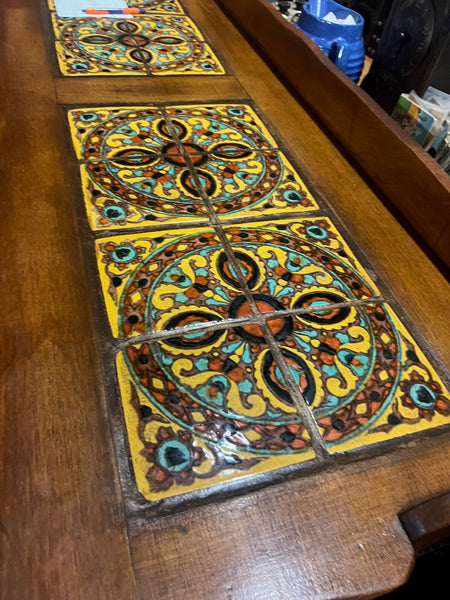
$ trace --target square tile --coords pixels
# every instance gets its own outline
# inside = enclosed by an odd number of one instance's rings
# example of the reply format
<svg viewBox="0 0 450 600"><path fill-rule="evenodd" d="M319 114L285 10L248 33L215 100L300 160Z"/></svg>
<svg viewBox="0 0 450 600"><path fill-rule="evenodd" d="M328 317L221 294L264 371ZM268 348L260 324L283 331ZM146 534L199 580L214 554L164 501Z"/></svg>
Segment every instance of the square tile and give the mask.
<svg viewBox="0 0 450 600"><path fill-rule="evenodd" d="M68 76L150 75L222 75L226 72L215 54L191 19L181 14L150 13L129 18L75 18L71 19L61 18L53 11L52 21L55 38L55 45L59 66L62 74Z"/></svg>
<svg viewBox="0 0 450 600"><path fill-rule="evenodd" d="M147 41L133 35L138 29L135 22L130 19L92 18L77 18L71 19L58 17L56 13L52 13L52 21L55 38L55 46L59 67L62 74L66 76L79 76L142 75L147 75L148 52L145 48Z"/></svg>
<svg viewBox="0 0 450 600"><path fill-rule="evenodd" d="M225 69L191 18L183 15L167 15L154 13L144 17L140 16L134 19L135 29L133 33L133 38L139 40L140 47L145 48L147 64L152 75L225 75Z"/></svg>
<svg viewBox="0 0 450 600"><path fill-rule="evenodd" d="M175 139L164 118L162 109L156 106L137 107L99 107L79 108L68 111L68 118L71 136L77 159L86 161L103 159L127 161L128 165L146 160L150 161L154 155L169 154L177 148Z"/></svg>
<svg viewBox="0 0 450 600"><path fill-rule="evenodd" d="M257 344L248 341L232 328L207 332L200 336L190 335L129 346L117 355L117 370L130 454L138 490L148 500L159 500L245 476L251 476L302 462L314 457L309 436L296 411L273 357L263 339Z"/></svg>
<svg viewBox="0 0 450 600"><path fill-rule="evenodd" d="M243 150L254 149L269 149L277 147L277 142L261 119L252 107L244 103L212 104L191 104L166 107L166 113L177 130L178 137L183 144L195 148L204 153L214 153L226 157L240 154Z"/></svg>
<svg viewBox="0 0 450 600"><path fill-rule="evenodd" d="M302 213L318 210L318 205L300 177L283 153L276 150L262 151L249 149L231 153L218 150L214 153L206 154L196 154L193 147L189 157L192 166L191 171L195 170L196 176L192 181L200 196L208 203L221 220L233 218L256 217L296 213Z"/></svg>
<svg viewBox="0 0 450 600"><path fill-rule="evenodd" d="M275 221L265 221L225 226L224 229L245 277L249 288L254 296L261 311L266 313L270 310L307 310L319 303L324 305L355 302L378 296L379 292L373 280L357 259L347 243L329 218L323 216Z"/></svg>
<svg viewBox="0 0 450 600"><path fill-rule="evenodd" d="M356 449L437 427L450 423L450 395L441 379L409 332L389 304L367 304L356 306L345 306L331 310L324 310L285 317L283 339L279 337L281 319L269 320L268 324L278 342L306 402L310 408L329 451L333 453Z"/></svg>
<svg viewBox="0 0 450 600"><path fill-rule="evenodd" d="M234 319L235 307L244 294L217 234L210 228L193 228L180 230L148 231L126 235L104 237L96 240L96 257L107 314L114 337L129 337L185 327L202 326L214 323L226 323ZM236 317L245 319L249 313ZM239 304L242 313L244 308Z"/></svg>

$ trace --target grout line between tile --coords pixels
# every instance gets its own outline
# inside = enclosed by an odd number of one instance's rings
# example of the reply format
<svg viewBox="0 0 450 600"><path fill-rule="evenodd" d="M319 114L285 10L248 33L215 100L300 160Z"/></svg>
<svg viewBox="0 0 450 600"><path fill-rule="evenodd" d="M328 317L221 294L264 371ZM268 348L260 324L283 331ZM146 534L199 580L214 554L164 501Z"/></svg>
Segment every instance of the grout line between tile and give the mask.
<svg viewBox="0 0 450 600"><path fill-rule="evenodd" d="M189 229L220 226L211 222L208 212L203 214L191 217L178 217L184 219L183 222L178 221L174 222L167 221L159 222L148 222L148 224L137 225L132 227L112 229L114 228L107 228L100 230L89 230L93 237L104 237L129 234L135 234L156 231L162 231L170 229L185 229L188 234ZM254 223L265 222L269 220L274 222L287 219L324 217L324 213L317 211L306 211L303 213L293 212L276 215L242 216L240 217L220 218L219 222L221 227L236 225L242 225ZM195 217L199 221L188 220Z"/></svg>
<svg viewBox="0 0 450 600"><path fill-rule="evenodd" d="M323 438L303 396L296 385L282 354L271 333L266 321L258 309L252 293L248 286L232 247L211 204L198 180L197 174L189 156L183 150L186 163L198 187L199 192L204 202L215 230L233 268L242 291L250 307L253 314L262 330L268 346L278 365L287 385L298 414L304 423L311 437L311 444L318 458L325 459L328 455ZM177 145L182 145L164 108L163 110L168 119L169 127L174 133Z"/></svg>
<svg viewBox="0 0 450 600"><path fill-rule="evenodd" d="M203 324L201 323L169 330L165 329L127 338L115 338L111 341L119 349L137 343L142 343L148 341L156 341L166 339L196 332L209 331L227 329L242 325L257 325L262 326L272 319L283 318L289 316L300 316L303 314L310 314L315 311L299 308L301 309L289 309L264 313L259 312L250 316L239 318L232 318L225 321L216 321ZM345 302L329 304L324 307L324 313L339 308L345 308L352 307L357 308L369 304L382 304L386 302L384 298L380 297L372 297L367 299Z"/></svg>
<svg viewBox="0 0 450 600"><path fill-rule="evenodd" d="M329 456L325 443L314 418L301 391L293 378L284 356L270 330L266 322L261 327L268 346L274 357L288 388L289 393L296 408L297 412L311 437L311 443L318 459L323 460Z"/></svg>
<svg viewBox="0 0 450 600"><path fill-rule="evenodd" d="M90 159L88 158L76 158L77 162L83 164L88 164L96 162L117 162L110 158L101 156ZM278 146L273 147L263 148L249 148L253 153L264 154L271 152L286 154L284 150ZM186 153L182 142L177 138L178 143L177 146L180 154L172 155L162 152L160 153L154 152L159 158L163 158L175 156L179 156L185 158ZM215 156L214 152L200 150L195 152L188 156ZM163 109L166 107L157 103L151 103L151 107ZM164 112L164 117L168 123L170 118L168 114ZM142 147L143 148L147 148L146 146L137 144L136 148ZM133 106L126 106L127 109L133 110ZM113 107L106 106L101 108L111 108ZM129 146L124 145L123 148L127 148ZM148 107L141 107L144 108L150 108ZM229 156L233 158L233 155Z"/></svg>

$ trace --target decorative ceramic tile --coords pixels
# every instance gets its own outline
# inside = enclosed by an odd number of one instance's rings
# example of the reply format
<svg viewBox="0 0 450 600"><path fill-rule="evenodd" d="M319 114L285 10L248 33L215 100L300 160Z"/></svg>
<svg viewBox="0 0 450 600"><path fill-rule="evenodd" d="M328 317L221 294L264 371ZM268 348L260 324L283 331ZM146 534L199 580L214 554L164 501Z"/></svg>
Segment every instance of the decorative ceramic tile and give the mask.
<svg viewBox="0 0 450 600"><path fill-rule="evenodd" d="M317 210L317 204L296 172L283 153L275 149L259 150L275 143L267 129L248 105L224 105L158 108L154 107L100 107L70 110L68 116L72 138L77 158L90 163L80 167L86 210L91 227L95 230L109 228L127 228L150 222L173 223L206 217L205 201L209 202L220 218L256 216ZM164 109L170 116L164 118Z"/></svg>
<svg viewBox="0 0 450 600"><path fill-rule="evenodd" d="M247 284L256 298L266 298L260 305L264 313L270 310L303 309L307 310L318 302L325 304L345 303L359 301L379 295L377 288L360 264L341 235L329 219L325 217L252 223L238 226L226 226L225 231L246 276Z"/></svg>
<svg viewBox="0 0 450 600"><path fill-rule="evenodd" d="M174 106L169 106L166 110L167 114L177 130L177 134L184 144L194 147L202 152L217 154L224 157L238 155L249 149L270 149L277 147L277 143L257 114L249 105L241 103L235 104L229 103L225 104L197 104Z"/></svg>
<svg viewBox="0 0 450 600"><path fill-rule="evenodd" d="M148 52L145 48L149 42L141 37L134 36L139 28L134 21L123 19L71 19L59 18L56 13L52 13L52 20L55 37L55 46L59 66L62 74L68 76L115 75L147 75Z"/></svg>
<svg viewBox="0 0 450 600"><path fill-rule="evenodd" d="M183 15L173 15L154 13L121 19L95 18L90 17L69 19L59 18L56 13L52 13L53 27L56 39L55 43L59 66L62 73L69 76L114 75L223 75L225 71L209 45L191 19Z"/></svg>
<svg viewBox="0 0 450 600"><path fill-rule="evenodd" d="M196 169L203 192L211 203L215 211L220 217L253 216L276 214L284 212L315 210L317 205L299 176L282 152L273 150L277 143L259 117L250 106L242 104L228 104L224 105L201 105L173 106L166 109L171 122L176 129L179 141L189 151L192 162Z"/></svg>
<svg viewBox="0 0 450 600"><path fill-rule="evenodd" d="M154 14L144 17L138 16L134 21L136 29L133 35L134 39L138 38L142 47L146 46L146 58L149 69L153 75L224 75L225 71L214 53L190 17L179 15L170 16L159 14Z"/></svg>
<svg viewBox="0 0 450 600"><path fill-rule="evenodd" d="M169 130L161 109L155 106L141 107L97 107L68 110L68 117L72 140L77 158L84 161L102 159L116 161L122 161L125 166L150 162L156 155L165 153L170 155L176 147L173 135Z"/></svg>
<svg viewBox="0 0 450 600"><path fill-rule="evenodd" d="M78 109L69 111L68 115L72 138L77 157L88 162L80 168L86 211L92 229L127 228L155 222L176 223L181 221L206 220L206 210L186 159L181 156L176 136L164 118L161 109L154 107L137 107L132 109L125 107L116 109L106 108Z"/></svg>
<svg viewBox="0 0 450 600"><path fill-rule="evenodd" d="M299 384L305 401L310 407L330 452L339 452L358 448L450 423L450 396L441 380L409 333L391 308L385 304L367 304L356 306L348 306L285 317L283 338L279 338L280 319L267 322L285 353L286 361ZM323 298L318 293L316 297L308 299L309 305L324 306Z"/></svg>
<svg viewBox="0 0 450 600"><path fill-rule="evenodd" d="M211 230L198 228L186 230L167 230L101 238L96 241L97 260L106 308L113 335L125 338L160 331L227 321L234 318L235 299L242 297L242 290L217 235Z"/></svg>
<svg viewBox="0 0 450 600"><path fill-rule="evenodd" d="M196 224L207 220L207 213L201 200L189 191L189 172L183 165L180 158L180 165L170 163L162 157L154 161L152 165L139 165L125 166L123 162L91 162L85 165L80 165L80 169L85 206L90 225L93 230L112 229L124 229L148 225L155 222L178 223L183 220ZM177 185L186 174L186 185Z"/></svg>
<svg viewBox="0 0 450 600"><path fill-rule="evenodd" d="M217 215L221 219L237 217L257 217L314 211L317 205L304 183L284 155L277 151L243 151L239 154L219 156L219 153L206 155L200 170L198 170L203 193Z"/></svg>
<svg viewBox="0 0 450 600"><path fill-rule="evenodd" d="M122 405L126 423L128 441L137 487L147 500L157 500L222 483L229 480L295 464L313 458L309 436L298 416L274 359L263 338L257 343L248 340L245 329L224 329L180 336L159 341L130 346L117 356L117 366Z"/></svg>

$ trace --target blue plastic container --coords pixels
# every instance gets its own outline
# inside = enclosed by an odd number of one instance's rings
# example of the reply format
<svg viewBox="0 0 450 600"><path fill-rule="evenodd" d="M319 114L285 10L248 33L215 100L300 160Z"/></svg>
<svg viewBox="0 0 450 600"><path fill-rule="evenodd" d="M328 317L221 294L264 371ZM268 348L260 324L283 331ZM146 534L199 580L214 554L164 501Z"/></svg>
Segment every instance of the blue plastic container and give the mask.
<svg viewBox="0 0 450 600"><path fill-rule="evenodd" d="M365 53L363 35L364 19L359 13L344 7L333 0L309 0L303 7L296 26L310 37L332 61L342 71L357 83L363 68ZM350 14L354 20L354 24L334 23L324 19L331 12L339 20L345 20Z"/></svg>

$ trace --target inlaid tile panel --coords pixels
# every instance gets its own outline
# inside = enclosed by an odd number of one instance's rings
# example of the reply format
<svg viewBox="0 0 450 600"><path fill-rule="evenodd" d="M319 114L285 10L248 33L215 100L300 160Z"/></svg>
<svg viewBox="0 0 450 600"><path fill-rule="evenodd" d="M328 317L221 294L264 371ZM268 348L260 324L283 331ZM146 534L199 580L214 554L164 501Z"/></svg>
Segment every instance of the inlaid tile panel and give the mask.
<svg viewBox="0 0 450 600"><path fill-rule="evenodd" d="M87 215L91 228L95 230L118 228L123 229L145 226L154 223L178 223L185 221L194 225L207 220L207 213L202 201L184 192L185 186L177 186L177 180L186 170L166 161L162 157L151 166L133 164L131 167L111 162L92 162L86 165L80 165L82 187ZM152 177L151 184L148 177Z"/></svg>
<svg viewBox="0 0 450 600"><path fill-rule="evenodd" d="M113 18L107 16L79 18L61 18L55 11L51 13L55 42L55 46L59 67L62 74L68 76L157 75L224 75L225 69L193 21L183 13L179 3L167 1L143 5L145 13L121 18Z"/></svg>
<svg viewBox="0 0 450 600"><path fill-rule="evenodd" d="M305 461L314 457L309 436L296 411L273 356L262 337L258 343L249 341L244 330L228 328L200 333L188 333L159 341L128 346L117 356L117 367L123 411L126 423L129 449L138 489L147 500L156 500L174 496L244 476L253 475Z"/></svg>
<svg viewBox="0 0 450 600"><path fill-rule="evenodd" d="M96 241L97 261L106 308L112 332L115 337L129 337L194 325L224 322L234 318L234 300L242 295L242 289L217 234L211 228L186 230L167 230L101 238Z"/></svg>
<svg viewBox="0 0 450 600"><path fill-rule="evenodd" d="M127 228L151 222L168 223L204 220L210 209L221 219L269 215L316 210L318 205L298 173L283 152L277 149L277 143L251 106L241 104L157 107L96 107L69 111L68 115L72 138L77 158L88 163L80 167L86 210L92 229Z"/></svg>
<svg viewBox="0 0 450 600"><path fill-rule="evenodd" d="M450 398L443 379L381 292L378 277L329 210L318 204L303 181L277 135L252 106L242 102L225 103L76 108L68 112L71 136L80 170L83 197L90 226L94 230L96 261L117 376L119 402L124 420L124 441L138 492L148 501L164 500L225 483L271 473L315 460L314 465L339 453L359 450L450 424Z"/></svg>

